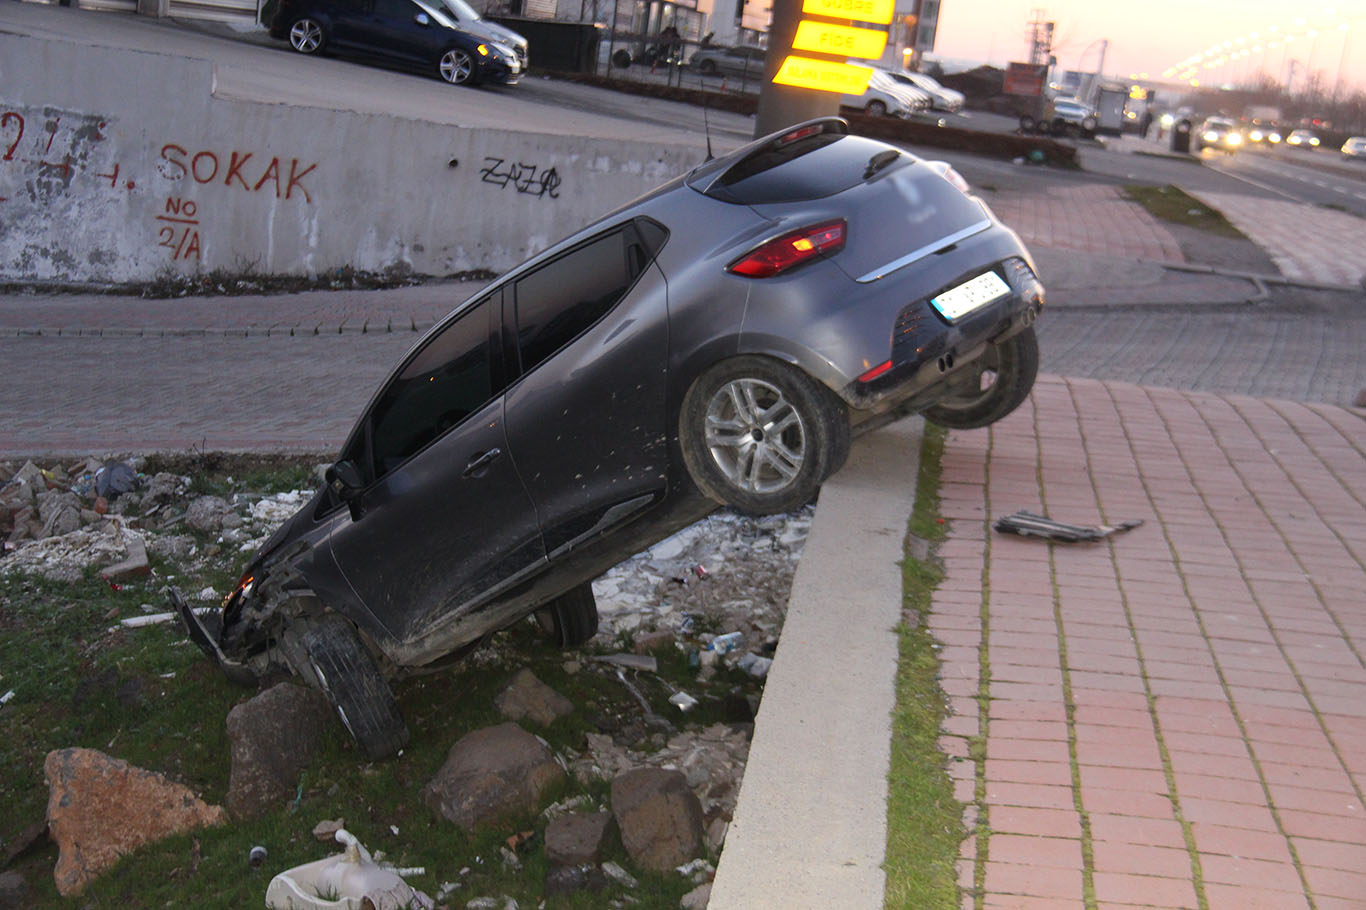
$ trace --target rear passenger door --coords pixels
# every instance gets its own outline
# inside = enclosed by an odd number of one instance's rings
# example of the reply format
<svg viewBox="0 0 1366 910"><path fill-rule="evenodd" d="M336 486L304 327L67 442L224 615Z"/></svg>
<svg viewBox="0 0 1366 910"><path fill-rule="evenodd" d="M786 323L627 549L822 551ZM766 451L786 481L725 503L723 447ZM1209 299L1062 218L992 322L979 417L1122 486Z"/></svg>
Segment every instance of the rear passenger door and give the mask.
<svg viewBox="0 0 1366 910"><path fill-rule="evenodd" d="M553 559L659 501L667 485L666 368L668 348L667 287L653 258L667 238L663 228L643 218L607 230L507 284L504 314L509 361L516 376L506 394L507 433L517 468L538 511L548 556Z"/></svg>

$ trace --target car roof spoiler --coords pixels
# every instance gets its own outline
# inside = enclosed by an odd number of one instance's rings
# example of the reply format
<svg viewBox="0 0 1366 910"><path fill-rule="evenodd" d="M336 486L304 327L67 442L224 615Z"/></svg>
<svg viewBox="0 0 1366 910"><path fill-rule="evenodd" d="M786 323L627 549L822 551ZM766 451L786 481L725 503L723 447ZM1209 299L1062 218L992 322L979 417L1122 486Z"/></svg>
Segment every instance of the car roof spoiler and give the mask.
<svg viewBox="0 0 1366 910"><path fill-rule="evenodd" d="M748 170L756 158L778 151L796 142L816 136L827 134L848 135L849 124L844 118L836 116L825 116L801 122L771 133L744 146L727 155L707 163L694 172L694 178L689 180L689 185L707 195L712 195L712 189L729 184L728 176L738 171Z"/></svg>

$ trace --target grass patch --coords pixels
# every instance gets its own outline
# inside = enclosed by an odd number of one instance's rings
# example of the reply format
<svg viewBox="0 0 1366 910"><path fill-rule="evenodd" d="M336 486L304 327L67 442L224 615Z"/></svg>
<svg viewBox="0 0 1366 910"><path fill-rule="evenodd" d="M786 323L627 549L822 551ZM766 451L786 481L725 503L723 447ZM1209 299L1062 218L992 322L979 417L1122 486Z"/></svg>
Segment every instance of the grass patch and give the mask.
<svg viewBox="0 0 1366 910"><path fill-rule="evenodd" d="M1158 186L1126 185L1124 191L1128 199L1141 205L1156 218L1166 221L1191 227L1224 237L1239 239L1249 239L1218 212L1173 185Z"/></svg>
<svg viewBox="0 0 1366 910"><path fill-rule="evenodd" d="M910 910L948 910L959 907L956 866L959 845L966 833L962 823L963 806L957 801L937 742L946 712L945 700L937 679L939 664L935 643L922 617L929 611L933 592L944 576L930 555L921 560L908 555L903 564L903 622L899 629L900 649L889 783L886 907ZM911 537L934 543L945 538L945 527L939 513L939 488L945 430L926 423L920 458L917 499L910 525Z"/></svg>
<svg viewBox="0 0 1366 910"><path fill-rule="evenodd" d="M29 908L259 908L273 874L339 852L337 845L316 843L310 831L321 820L339 818L369 848L397 865L427 868L409 882L434 897L443 881L461 883L445 904L454 907L481 896L512 897L523 907L600 908L622 899L639 908L674 908L694 884L677 874L653 875L634 866L618 842L603 855L633 872L641 887L549 898L542 904L545 878L544 819L528 815L467 835L424 806L418 793L444 761L451 744L468 732L504 721L493 706L494 695L524 666L571 701L577 710L547 729L525 723L560 755L584 752L586 734L605 732L646 754L662 747L669 734L647 728L638 702L609 668L548 647L530 619L497 635L490 646L446 672L401 682L394 689L414 737L402 756L376 764L362 761L338 723L302 777L296 797L259 819L163 840L127 856L75 901L59 897L53 880L56 846L38 846L12 863L29 885ZM91 570L75 584L22 574L0 575L0 692L15 691L0 713L0 843L10 844L19 833L45 818L48 789L43 777L43 759L53 749L87 746L184 783L212 804L224 803L231 765L225 718L232 706L256 693L230 684L173 625L119 630L117 619L164 607L163 587L170 578L188 590L206 584L225 591L247 555L228 547L193 570L154 557L152 578L128 581L115 590ZM670 718L679 729L750 720L747 703L762 692L762 683L736 670L721 669L705 682L680 649L658 650L659 675L641 673L632 680L655 713ZM260 464L228 460L149 463L148 468L192 475L192 490L235 491L247 477L257 490L292 489L312 461ZM581 783L570 777L555 798L586 796L598 807L607 807L608 782ZM520 868L504 865L501 849L510 835L529 830L537 833L517 850ZM666 699L681 688L701 701L684 719ZM259 869L249 866L249 852L255 845L265 846L270 856ZM593 643L603 651L616 650L621 642Z"/></svg>

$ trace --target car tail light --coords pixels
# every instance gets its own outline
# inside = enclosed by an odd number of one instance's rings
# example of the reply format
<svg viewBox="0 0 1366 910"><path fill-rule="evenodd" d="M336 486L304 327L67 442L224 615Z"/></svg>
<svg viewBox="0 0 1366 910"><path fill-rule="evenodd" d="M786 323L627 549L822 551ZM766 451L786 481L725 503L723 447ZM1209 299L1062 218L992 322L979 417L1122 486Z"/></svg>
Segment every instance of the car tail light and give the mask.
<svg viewBox="0 0 1366 910"><path fill-rule="evenodd" d="M752 278L765 278L772 277L814 258L837 252L845 246L847 225L843 218L799 229L764 243L729 265L726 269L731 273Z"/></svg>

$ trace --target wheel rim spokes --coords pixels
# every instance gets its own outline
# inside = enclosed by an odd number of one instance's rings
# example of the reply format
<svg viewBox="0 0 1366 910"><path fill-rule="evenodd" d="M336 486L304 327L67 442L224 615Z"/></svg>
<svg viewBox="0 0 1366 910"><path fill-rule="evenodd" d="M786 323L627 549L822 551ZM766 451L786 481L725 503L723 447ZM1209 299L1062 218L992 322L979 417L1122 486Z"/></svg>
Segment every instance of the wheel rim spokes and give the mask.
<svg viewBox="0 0 1366 910"><path fill-rule="evenodd" d="M770 493L787 487L799 473L805 460L806 438L801 416L778 388L764 381L752 379L738 379L726 384L713 397L706 416L705 441L716 465L730 482L742 490L753 493Z"/></svg>
<svg viewBox="0 0 1366 910"><path fill-rule="evenodd" d="M461 83L468 79L471 69L471 64L468 58L463 55L453 53L449 53L442 58L440 66L441 74L446 81L454 83Z"/></svg>
<svg viewBox="0 0 1366 910"><path fill-rule="evenodd" d="M311 52L317 49L321 40L321 29L317 24L310 21L296 23L291 30L291 42L296 49L306 52Z"/></svg>

